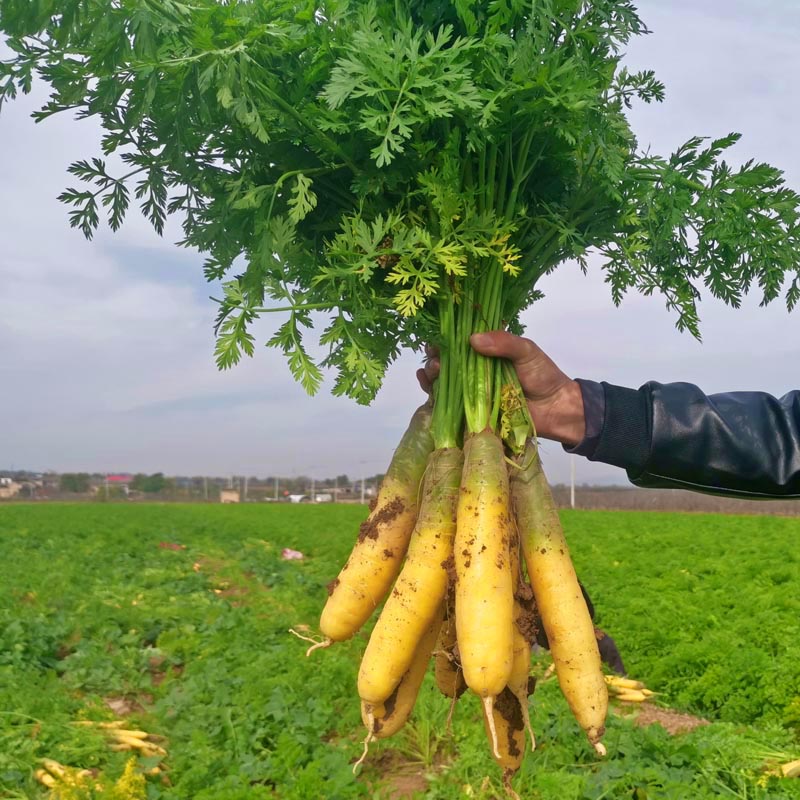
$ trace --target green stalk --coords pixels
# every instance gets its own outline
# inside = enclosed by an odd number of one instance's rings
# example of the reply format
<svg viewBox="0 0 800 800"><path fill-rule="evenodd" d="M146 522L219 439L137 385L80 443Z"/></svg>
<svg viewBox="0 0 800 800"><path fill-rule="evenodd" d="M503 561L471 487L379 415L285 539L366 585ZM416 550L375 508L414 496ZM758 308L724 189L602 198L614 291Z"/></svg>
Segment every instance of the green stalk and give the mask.
<svg viewBox="0 0 800 800"><path fill-rule="evenodd" d="M449 294L440 304L440 370L439 377L434 386L434 406L431 429L435 449L454 448L459 446L460 435L463 424L463 411L464 394L462 386L462 373L459 368L458 355L458 344L456 334L455 301L453 295Z"/></svg>
<svg viewBox="0 0 800 800"><path fill-rule="evenodd" d="M463 393L467 433L475 434L487 429L498 432L503 412L503 386L509 382L508 371L501 361L478 355L468 344L470 334L503 328L504 313L517 310L509 307L509 300L521 294L513 279L506 280L501 263L492 261L472 265L470 275L479 274L478 278L466 281L464 300L459 309L458 339L467 348L459 357L459 363L464 375ZM534 131L526 131L515 138L510 134L498 143L488 143L478 154L478 179L484 183L475 187L483 211L493 214L498 220L514 220L519 199L541 155L541 148L533 148ZM518 379L514 378L510 382L519 393ZM514 431L518 439L520 425ZM531 424L528 432L534 432Z"/></svg>

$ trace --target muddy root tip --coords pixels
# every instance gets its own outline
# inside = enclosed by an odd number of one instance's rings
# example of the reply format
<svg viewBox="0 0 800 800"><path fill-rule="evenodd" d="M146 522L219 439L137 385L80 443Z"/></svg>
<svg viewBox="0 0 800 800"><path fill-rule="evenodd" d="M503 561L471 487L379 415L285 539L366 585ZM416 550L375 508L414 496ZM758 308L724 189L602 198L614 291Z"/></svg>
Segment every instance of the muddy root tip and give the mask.
<svg viewBox="0 0 800 800"><path fill-rule="evenodd" d="M486 717L491 735L492 750L495 758L500 760L501 756L499 750L498 738L493 715L494 696L489 696L482 699Z"/></svg>
<svg viewBox="0 0 800 800"><path fill-rule="evenodd" d="M354 765L352 771L354 775L356 775L360 766L363 764L367 757L370 743L374 737L372 732L370 731L367 735L363 743L363 747L364 747L362 755Z"/></svg>
<svg viewBox="0 0 800 800"><path fill-rule="evenodd" d="M604 744L599 741L595 741L597 742L592 742L593 747L598 755L601 757L605 757L607 754L607 750Z"/></svg>
<svg viewBox="0 0 800 800"><path fill-rule="evenodd" d="M521 800L520 796L513 788L511 784L511 780L516 773L516 770L508 768L503 771L503 786L507 796L513 800Z"/></svg>

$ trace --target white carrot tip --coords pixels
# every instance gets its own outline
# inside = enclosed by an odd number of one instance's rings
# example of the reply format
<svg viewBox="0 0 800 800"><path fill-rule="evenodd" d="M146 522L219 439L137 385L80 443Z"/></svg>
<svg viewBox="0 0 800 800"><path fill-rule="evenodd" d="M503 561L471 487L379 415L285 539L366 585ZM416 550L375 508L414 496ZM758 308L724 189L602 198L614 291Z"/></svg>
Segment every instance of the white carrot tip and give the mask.
<svg viewBox="0 0 800 800"><path fill-rule="evenodd" d="M299 633L293 629L288 629L288 632L301 640L312 643L312 645L306 652L306 657L309 657L312 652L318 649L330 647L333 643L332 639L328 638L319 641L311 637L306 636Z"/></svg>
<svg viewBox="0 0 800 800"><path fill-rule="evenodd" d="M499 760L501 757L499 750L498 739L493 714L493 705L494 697L489 696L482 699L492 739L492 748L494 756Z"/></svg>
<svg viewBox="0 0 800 800"><path fill-rule="evenodd" d="M531 741L531 751L535 751L536 747L536 742L530 719L527 703L528 699L524 694L516 697L520 705L522 713L524 725L527 731Z"/></svg>
<svg viewBox="0 0 800 800"><path fill-rule="evenodd" d="M598 741L592 743L595 750L599 756L604 757L607 755L607 750L603 743Z"/></svg>
<svg viewBox="0 0 800 800"><path fill-rule="evenodd" d="M353 775L357 774L358 768L363 764L367 757L369 748L369 745L373 738L373 733L370 731L365 739L363 743L364 748L361 756L357 762L353 766Z"/></svg>

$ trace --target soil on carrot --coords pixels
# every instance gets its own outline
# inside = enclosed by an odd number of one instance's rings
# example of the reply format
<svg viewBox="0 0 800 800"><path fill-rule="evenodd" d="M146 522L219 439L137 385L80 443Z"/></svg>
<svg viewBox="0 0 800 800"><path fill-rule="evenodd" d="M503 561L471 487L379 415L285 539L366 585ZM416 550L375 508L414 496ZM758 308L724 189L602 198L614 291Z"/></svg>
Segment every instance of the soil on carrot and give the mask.
<svg viewBox="0 0 800 800"><path fill-rule="evenodd" d="M384 701L384 715L383 720L374 720L373 733L378 734L383 727L386 719L388 719L393 713L395 709L399 687L399 683L390 696Z"/></svg>
<svg viewBox="0 0 800 800"><path fill-rule="evenodd" d="M454 556L451 553L448 558L441 562L441 566L447 572L448 580L448 611L452 608L454 608L454 595L450 587L454 587L457 581L457 574L455 568Z"/></svg>
<svg viewBox="0 0 800 800"><path fill-rule="evenodd" d="M506 687L496 698L494 704L496 711L509 723L508 732L508 754L513 757L519 755L519 749L513 733L523 730L524 724L521 706L515 695Z"/></svg>
<svg viewBox="0 0 800 800"><path fill-rule="evenodd" d="M515 596L520 608L520 612L516 620L517 627L528 644L532 646L535 643L537 634L539 630L539 623L537 617L535 601L532 590L529 584L521 582Z"/></svg>
<svg viewBox="0 0 800 800"><path fill-rule="evenodd" d="M362 523L359 530L358 539L359 544L367 539L377 539L379 534L379 526L392 522L396 518L405 511L405 505L401 497L396 497L373 516L371 514L368 519Z"/></svg>

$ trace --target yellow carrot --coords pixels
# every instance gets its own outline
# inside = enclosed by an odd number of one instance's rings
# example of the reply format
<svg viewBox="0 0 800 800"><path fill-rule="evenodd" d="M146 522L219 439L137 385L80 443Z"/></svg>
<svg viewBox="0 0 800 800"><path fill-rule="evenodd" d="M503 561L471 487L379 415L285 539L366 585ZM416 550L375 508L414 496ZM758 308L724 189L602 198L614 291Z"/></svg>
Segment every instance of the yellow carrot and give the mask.
<svg viewBox="0 0 800 800"><path fill-rule="evenodd" d="M632 689L641 690L645 688L645 684L643 682L614 675L605 675L604 679L610 687L618 687L624 689Z"/></svg>
<svg viewBox="0 0 800 800"><path fill-rule="evenodd" d="M382 739L390 737L402 727L410 716L414 706L437 640L444 616L444 605L442 602L435 611L434 617L417 647L410 665L389 697L382 704L373 704L362 701L362 719L368 731L368 740L372 738Z"/></svg>
<svg viewBox="0 0 800 800"><path fill-rule="evenodd" d="M375 506L360 529L357 541L349 558L337 577L328 586L329 597L322 613L320 627L328 643L348 639L356 633L387 594L401 567L417 515L417 501L420 484L433 443L430 433L431 409L425 404L417 410L396 451L382 483Z"/></svg>
<svg viewBox="0 0 800 800"><path fill-rule="evenodd" d="M361 663L358 680L359 697L369 703L381 703L391 694L410 665L420 641L441 607L446 593L448 576L446 566L453 553L453 540L456 528L456 511L462 467L462 453L457 447L435 450L430 456L425 476L420 511L402 571L377 620Z"/></svg>
<svg viewBox="0 0 800 800"><path fill-rule="evenodd" d="M606 754L600 739L604 733L608 701L607 687L601 669L601 661L592 621L572 564L557 511L538 456L536 447L531 441L521 459L522 469L513 470L511 480L513 504L525 559L538 610L548 639L560 686L574 715L599 754Z"/></svg>
<svg viewBox="0 0 800 800"><path fill-rule="evenodd" d="M513 593L509 554L511 536L508 480L502 444L498 437L487 430L470 437L465 444L463 473L459 500L455 546L456 586L456 618L458 643L465 680L470 689L484 699L498 696L505 686L511 673L513 642Z"/></svg>

